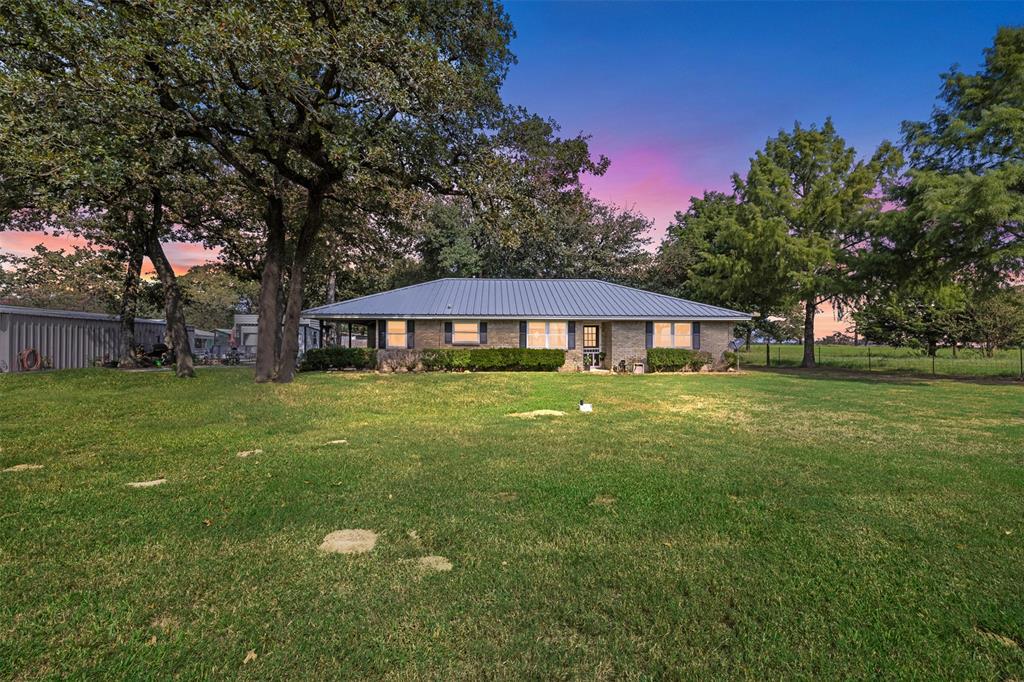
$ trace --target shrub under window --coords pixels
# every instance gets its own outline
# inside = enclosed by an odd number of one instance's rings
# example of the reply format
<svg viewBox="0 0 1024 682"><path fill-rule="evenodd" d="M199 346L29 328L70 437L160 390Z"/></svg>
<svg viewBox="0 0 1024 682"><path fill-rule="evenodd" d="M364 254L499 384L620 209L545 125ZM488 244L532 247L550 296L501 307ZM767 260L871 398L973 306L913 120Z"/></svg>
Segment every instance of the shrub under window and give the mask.
<svg viewBox="0 0 1024 682"><path fill-rule="evenodd" d="M441 370L456 371L460 370L481 371L556 371L565 363L565 354L563 350L549 349L493 348L491 349L427 349L422 352L422 365L429 370Z"/></svg>
<svg viewBox="0 0 1024 682"><path fill-rule="evenodd" d="M331 369L375 369L377 362L377 349L358 348L330 347L326 348L311 349L305 353L299 367L300 371L323 371Z"/></svg>
<svg viewBox="0 0 1024 682"><path fill-rule="evenodd" d="M652 348L647 351L647 367L655 372L666 371L678 371L686 369L692 371L698 371L702 367L712 362L712 357L708 352L674 348Z"/></svg>

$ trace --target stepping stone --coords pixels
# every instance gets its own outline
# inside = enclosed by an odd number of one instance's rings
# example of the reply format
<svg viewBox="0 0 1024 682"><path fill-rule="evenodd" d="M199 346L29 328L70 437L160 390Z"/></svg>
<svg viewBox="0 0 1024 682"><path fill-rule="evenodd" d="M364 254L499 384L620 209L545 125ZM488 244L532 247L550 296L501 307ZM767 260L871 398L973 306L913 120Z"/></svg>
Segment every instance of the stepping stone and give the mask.
<svg viewBox="0 0 1024 682"><path fill-rule="evenodd" d="M378 537L376 533L370 530L362 529L346 529L332 532L325 536L319 547L320 551L331 553L354 554L369 552L374 548Z"/></svg>
<svg viewBox="0 0 1024 682"><path fill-rule="evenodd" d="M163 478L153 480L137 482L130 482L126 484L128 487L135 488L147 488L157 486L166 483L166 479Z"/></svg>
<svg viewBox="0 0 1024 682"><path fill-rule="evenodd" d="M567 414L562 411L546 409L540 409L527 412L515 413L508 414L509 417L528 419L534 419L543 416L564 416Z"/></svg>
<svg viewBox="0 0 1024 682"><path fill-rule="evenodd" d="M420 568L427 570L439 572L447 572L452 570L453 565L447 558L437 555L421 557L417 562Z"/></svg>

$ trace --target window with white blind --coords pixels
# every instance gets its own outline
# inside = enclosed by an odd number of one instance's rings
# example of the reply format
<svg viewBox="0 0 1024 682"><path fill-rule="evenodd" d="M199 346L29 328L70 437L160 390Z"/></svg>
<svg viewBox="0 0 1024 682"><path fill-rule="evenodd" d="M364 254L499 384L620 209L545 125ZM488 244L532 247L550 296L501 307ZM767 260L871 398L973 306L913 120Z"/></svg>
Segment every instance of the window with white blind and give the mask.
<svg viewBox="0 0 1024 682"><path fill-rule="evenodd" d="M547 321L528 321L527 326L527 348L568 349L568 335L567 322Z"/></svg>
<svg viewBox="0 0 1024 682"><path fill-rule="evenodd" d="M452 345L478 345L481 343L480 322L462 322L456 321L452 323Z"/></svg>
<svg viewBox="0 0 1024 682"><path fill-rule="evenodd" d="M688 322L654 322L653 346L657 348L679 348L688 349L692 348L693 337L692 330L692 323Z"/></svg>
<svg viewBox="0 0 1024 682"><path fill-rule="evenodd" d="M386 323L386 348L391 349L403 349L408 347L407 332L407 322L404 320L388 320Z"/></svg>

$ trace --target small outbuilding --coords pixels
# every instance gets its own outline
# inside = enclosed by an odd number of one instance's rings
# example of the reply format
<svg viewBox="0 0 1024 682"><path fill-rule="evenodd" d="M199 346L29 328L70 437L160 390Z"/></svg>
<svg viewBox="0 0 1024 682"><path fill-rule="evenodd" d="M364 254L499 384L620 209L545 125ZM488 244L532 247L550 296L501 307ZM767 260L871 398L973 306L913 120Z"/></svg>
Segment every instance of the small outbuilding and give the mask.
<svg viewBox="0 0 1024 682"><path fill-rule="evenodd" d="M0 305L0 372L11 372L44 367L58 369L87 367L117 359L120 337L120 317L115 315L4 305ZM163 319L135 318L135 342L149 352L157 344L165 343L166 323ZM194 344L194 329L189 326L189 341Z"/></svg>

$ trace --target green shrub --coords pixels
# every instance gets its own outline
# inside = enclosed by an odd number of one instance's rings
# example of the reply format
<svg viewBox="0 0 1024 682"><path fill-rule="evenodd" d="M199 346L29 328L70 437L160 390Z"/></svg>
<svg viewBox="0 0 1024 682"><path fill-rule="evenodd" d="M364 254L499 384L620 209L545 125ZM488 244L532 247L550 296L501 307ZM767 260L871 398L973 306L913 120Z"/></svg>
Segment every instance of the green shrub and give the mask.
<svg viewBox="0 0 1024 682"><path fill-rule="evenodd" d="M711 363L712 359L710 353L695 350L666 348L652 348L647 350L647 365L650 370L655 372L668 371L679 371L685 369L692 371L697 371L703 366Z"/></svg>
<svg viewBox="0 0 1024 682"><path fill-rule="evenodd" d="M363 369L375 369L377 362L377 349L359 348L329 347L327 348L311 349L305 353L299 367L299 371L323 371L331 369L344 369L348 368Z"/></svg>
<svg viewBox="0 0 1024 682"><path fill-rule="evenodd" d="M487 349L425 349L422 354L422 365L429 370L441 370L456 371L460 370L481 371L555 371L565 363L565 354L564 350L550 349L491 348Z"/></svg>
<svg viewBox="0 0 1024 682"><path fill-rule="evenodd" d="M725 368L729 369L733 369L738 367L738 356L736 352L730 351L725 351L723 354L723 360Z"/></svg>

